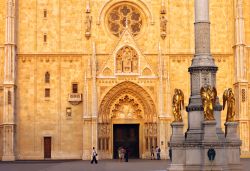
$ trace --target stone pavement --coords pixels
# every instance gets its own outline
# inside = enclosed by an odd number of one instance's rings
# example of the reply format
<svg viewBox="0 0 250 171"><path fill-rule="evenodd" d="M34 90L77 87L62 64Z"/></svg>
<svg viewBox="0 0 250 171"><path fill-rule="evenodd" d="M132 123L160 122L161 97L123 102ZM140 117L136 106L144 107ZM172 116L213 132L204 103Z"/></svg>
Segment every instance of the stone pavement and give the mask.
<svg viewBox="0 0 250 171"><path fill-rule="evenodd" d="M122 162L117 161L119 160L102 160L97 164L98 165L94 164L91 165L89 161L79 161L81 160L73 161L56 161L50 160L52 161L27 161L5 162L0 162L0 171L166 171L167 166L170 161L168 160L162 160L158 161L154 160L131 160L130 159L128 163ZM250 159L242 159L243 168L244 171L248 171L250 167Z"/></svg>

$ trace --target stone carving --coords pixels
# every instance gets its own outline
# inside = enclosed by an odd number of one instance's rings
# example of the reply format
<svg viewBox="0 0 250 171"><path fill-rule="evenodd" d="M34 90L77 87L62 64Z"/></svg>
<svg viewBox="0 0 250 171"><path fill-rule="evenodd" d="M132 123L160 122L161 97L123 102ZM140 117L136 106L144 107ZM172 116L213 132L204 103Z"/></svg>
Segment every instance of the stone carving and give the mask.
<svg viewBox="0 0 250 171"><path fill-rule="evenodd" d="M246 90L244 89L242 89L242 102L245 102L246 100Z"/></svg>
<svg viewBox="0 0 250 171"><path fill-rule="evenodd" d="M112 34L113 34L118 37L122 34L125 28L128 28L132 34L134 36L138 35L140 32L143 24L140 11L135 7L131 5L126 4L122 4L112 9L110 13L107 15L108 27Z"/></svg>
<svg viewBox="0 0 250 171"><path fill-rule="evenodd" d="M204 86L206 87L202 87L200 91L201 99L202 99L202 103L204 111L204 119L207 120L215 120L213 110L214 112L214 108L216 100L217 95L217 91L215 87L212 88L211 86Z"/></svg>
<svg viewBox="0 0 250 171"><path fill-rule="evenodd" d="M167 20L165 15L163 15L165 14L161 15L160 20L160 30L161 36L164 40L165 39L167 32Z"/></svg>
<svg viewBox="0 0 250 171"><path fill-rule="evenodd" d="M131 47L127 46L126 46L122 48L118 51L116 58L116 72L119 73L137 73L138 71L138 55L136 51Z"/></svg>
<svg viewBox="0 0 250 171"><path fill-rule="evenodd" d="M192 90L192 95L194 95L199 94L200 87L199 89L200 85L199 82L200 84L199 77L199 73L195 72L196 73L192 73L191 82L192 80L191 84Z"/></svg>
<svg viewBox="0 0 250 171"><path fill-rule="evenodd" d="M127 95L123 96L125 97L119 99L118 103L115 104L112 111L112 118L141 118L141 111L142 113L141 106L134 100L136 99L131 98Z"/></svg>
<svg viewBox="0 0 250 171"><path fill-rule="evenodd" d="M229 88L225 90L223 94L223 111L226 105L227 102L227 115L226 122L233 122L235 121L234 116L235 118L235 99L234 94L231 88Z"/></svg>
<svg viewBox="0 0 250 171"><path fill-rule="evenodd" d="M184 108L184 95L182 91L183 90L177 89L176 90L175 88L174 93L172 104L172 110L174 117L174 122L182 122L181 109Z"/></svg>
<svg viewBox="0 0 250 171"><path fill-rule="evenodd" d="M12 92L10 91L8 91L8 97L7 95L8 99L8 103L9 105L12 104Z"/></svg>
<svg viewBox="0 0 250 171"><path fill-rule="evenodd" d="M145 133L146 138L148 136L152 137L157 136L157 123L148 123L146 124L145 125L145 129L144 127Z"/></svg>
<svg viewBox="0 0 250 171"><path fill-rule="evenodd" d="M85 31L85 35L88 39L91 35L91 30L92 20L92 16L88 14L87 13L85 23L86 27Z"/></svg>
<svg viewBox="0 0 250 171"><path fill-rule="evenodd" d="M210 75L208 71L203 71L202 74L202 78L201 79L202 83L200 84L205 85L210 85L210 79L209 81Z"/></svg>
<svg viewBox="0 0 250 171"><path fill-rule="evenodd" d="M98 136L101 137L109 137L110 135L110 125L109 124L105 124L101 123L99 124L98 125Z"/></svg>
<svg viewBox="0 0 250 171"><path fill-rule="evenodd" d="M119 104L119 97L121 97L121 99L126 95L128 95L130 99L135 99L135 103L139 104L139 109L143 111L141 111L141 115L139 118L140 120L142 115L145 122L153 122L155 118L156 121L156 111L154 101L153 101L151 96L149 95L147 91L137 84L133 82L124 80L122 79L123 82L120 83L115 86L109 90L103 98L99 105L100 107L98 111L99 115L98 113L99 122L104 123L110 122L114 114L111 110L115 109L115 104ZM127 118L130 119L132 118Z"/></svg>

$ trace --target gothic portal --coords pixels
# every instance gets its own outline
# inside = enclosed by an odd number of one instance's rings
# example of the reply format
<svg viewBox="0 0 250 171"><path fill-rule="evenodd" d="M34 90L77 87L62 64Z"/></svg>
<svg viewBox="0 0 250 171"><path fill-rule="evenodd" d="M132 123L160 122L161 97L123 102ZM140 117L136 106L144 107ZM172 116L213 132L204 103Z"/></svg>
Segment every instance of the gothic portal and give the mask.
<svg viewBox="0 0 250 171"><path fill-rule="evenodd" d="M170 124L173 120L172 109L172 98L175 88L181 89L184 93L184 103L187 107L190 94L190 78L188 70L195 52L194 37L194 0L185 1L157 0L83 0L66 1L58 0L2 0L0 4L0 36L0 160L34 160L47 158L54 159L78 159L89 160L93 146L97 148L99 159L107 159L116 158L116 153L118 146L135 147L133 157L138 158L150 158L150 146L161 146L161 158L168 158L168 143L171 133ZM222 92L227 88L232 87L236 98L236 112L242 144L241 153L243 157L250 157L250 144L249 85L250 74L249 70L250 34L250 17L247 13L250 9L249 0L210 0L211 42L211 53L218 67L216 87L218 92ZM221 125L226 119L226 112L222 110L221 119ZM185 125L187 125L187 112L183 112L182 116ZM222 93L217 95L222 101Z"/></svg>

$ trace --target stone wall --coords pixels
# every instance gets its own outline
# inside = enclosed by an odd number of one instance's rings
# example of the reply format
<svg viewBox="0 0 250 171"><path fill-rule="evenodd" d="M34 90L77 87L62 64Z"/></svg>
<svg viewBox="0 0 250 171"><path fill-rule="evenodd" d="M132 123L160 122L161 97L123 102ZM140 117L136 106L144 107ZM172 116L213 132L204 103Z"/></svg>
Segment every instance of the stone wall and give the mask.
<svg viewBox="0 0 250 171"><path fill-rule="evenodd" d="M68 56L64 57L58 56L34 56L23 56L18 58L18 83L17 98L18 124L17 128L18 136L18 143L19 159L26 159L36 157L43 158L43 137L48 136L52 136L52 158L81 158L82 152L82 105L74 106L68 103L68 95L71 91L71 83L75 82L79 83L79 93L82 93L83 85L82 70L82 60L81 56L73 57ZM46 72L50 72L50 84L45 83L44 77ZM72 107L72 117L66 117L66 107ZM50 98L45 98L44 94L45 88L50 88Z"/></svg>

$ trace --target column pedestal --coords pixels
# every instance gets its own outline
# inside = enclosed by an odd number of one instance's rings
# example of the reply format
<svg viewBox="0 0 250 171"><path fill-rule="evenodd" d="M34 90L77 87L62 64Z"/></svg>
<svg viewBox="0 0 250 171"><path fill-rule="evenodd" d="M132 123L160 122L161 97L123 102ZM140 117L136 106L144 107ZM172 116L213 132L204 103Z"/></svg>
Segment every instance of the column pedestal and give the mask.
<svg viewBox="0 0 250 171"><path fill-rule="evenodd" d="M185 153L185 149L183 146L184 139L183 130L184 124L181 122L174 122L171 124L172 130L172 134L170 138L169 147L169 156L170 154L171 163L168 169L170 171L182 171L184 168L185 155L182 155Z"/></svg>
<svg viewBox="0 0 250 171"><path fill-rule="evenodd" d="M225 134L226 140L232 141L236 140L234 141L238 141L240 140L238 135L237 132L238 127L239 123L237 122L227 122L223 125L225 125Z"/></svg>
<svg viewBox="0 0 250 171"><path fill-rule="evenodd" d="M203 142L216 142L218 141L218 137L216 133L216 121L214 120L210 121L205 121L202 123L204 132L202 139Z"/></svg>
<svg viewBox="0 0 250 171"><path fill-rule="evenodd" d="M172 134L170 138L170 141L173 142L183 142L184 140L183 130L184 124L181 122L175 122L171 123L172 130Z"/></svg>
<svg viewBox="0 0 250 171"><path fill-rule="evenodd" d="M225 136L227 145L226 148L227 148L228 162L229 168L232 170L242 170L242 168L240 162L240 151L239 147L240 147L242 143L240 139L238 134L237 133L239 123L237 122L227 122L223 125L225 125Z"/></svg>

